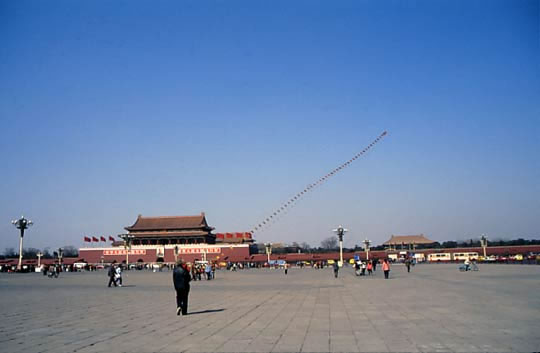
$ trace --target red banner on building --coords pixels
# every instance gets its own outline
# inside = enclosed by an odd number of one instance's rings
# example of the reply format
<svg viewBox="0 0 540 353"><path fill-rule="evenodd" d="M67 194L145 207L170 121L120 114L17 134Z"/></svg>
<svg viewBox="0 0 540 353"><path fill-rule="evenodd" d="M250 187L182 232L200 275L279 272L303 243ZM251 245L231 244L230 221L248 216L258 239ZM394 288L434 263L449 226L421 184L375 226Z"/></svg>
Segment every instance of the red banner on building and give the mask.
<svg viewBox="0 0 540 353"><path fill-rule="evenodd" d="M127 250L123 249L120 249L116 250L103 250L103 255L127 255ZM131 249L133 250L129 250L129 255L146 255L146 249Z"/></svg>
<svg viewBox="0 0 540 353"><path fill-rule="evenodd" d="M204 253L211 254L217 254L221 253L221 249L219 248L179 248L178 251L179 254L200 254Z"/></svg>

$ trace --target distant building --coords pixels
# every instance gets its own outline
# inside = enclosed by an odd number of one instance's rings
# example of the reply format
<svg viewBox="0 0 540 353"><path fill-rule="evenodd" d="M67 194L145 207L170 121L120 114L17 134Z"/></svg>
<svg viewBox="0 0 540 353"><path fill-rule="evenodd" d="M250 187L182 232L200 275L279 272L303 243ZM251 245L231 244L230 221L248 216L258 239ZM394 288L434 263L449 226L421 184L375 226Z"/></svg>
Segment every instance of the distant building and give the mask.
<svg viewBox="0 0 540 353"><path fill-rule="evenodd" d="M431 240L427 238L422 234L418 235L392 235L390 239L382 244L389 249L396 249L399 247L402 249L415 249L417 245L426 245L436 243L436 241Z"/></svg>
<svg viewBox="0 0 540 353"><path fill-rule="evenodd" d="M171 216L149 217L138 216L134 224L125 228L133 238L130 249L126 249L123 242L114 241L110 246L96 247L84 247L79 250L79 256L89 263L110 263L114 261L120 263L128 261L132 263L173 263L180 258L190 262L200 260L225 262L250 261L250 245L253 241L251 233L219 233L231 235L217 238L212 232L215 228L208 225L205 215L202 211L200 215L192 216Z"/></svg>
<svg viewBox="0 0 540 353"><path fill-rule="evenodd" d="M132 243L134 245L154 245L187 244L216 244L216 236L210 232L215 229L209 226L206 220L204 212L196 216L172 216L150 217L144 217L140 214L132 226L124 227L128 232L135 237Z"/></svg>

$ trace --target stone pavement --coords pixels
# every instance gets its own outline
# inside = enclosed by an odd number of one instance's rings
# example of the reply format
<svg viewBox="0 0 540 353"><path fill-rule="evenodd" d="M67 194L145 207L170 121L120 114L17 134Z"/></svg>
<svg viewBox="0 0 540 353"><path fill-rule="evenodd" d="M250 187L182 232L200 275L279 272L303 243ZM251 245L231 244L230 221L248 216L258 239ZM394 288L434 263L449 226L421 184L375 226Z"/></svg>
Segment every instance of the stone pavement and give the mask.
<svg viewBox="0 0 540 353"><path fill-rule="evenodd" d="M39 274L0 274L1 313L0 332L0 352L22 352L282 352L457 351L540 351L540 266L512 265L480 265L480 272L459 273L456 265L425 264L414 267L409 275L401 265L393 265L390 280L384 280L380 270L372 277L355 277L352 268L343 268L338 279L333 278L331 269L290 269L287 276L280 270L257 269L234 272L218 271L216 281L193 282L188 316L176 316L174 291L170 272L154 273L143 271L124 272L124 288L106 288L108 279L105 271L94 273L63 273L59 279L50 279Z"/></svg>

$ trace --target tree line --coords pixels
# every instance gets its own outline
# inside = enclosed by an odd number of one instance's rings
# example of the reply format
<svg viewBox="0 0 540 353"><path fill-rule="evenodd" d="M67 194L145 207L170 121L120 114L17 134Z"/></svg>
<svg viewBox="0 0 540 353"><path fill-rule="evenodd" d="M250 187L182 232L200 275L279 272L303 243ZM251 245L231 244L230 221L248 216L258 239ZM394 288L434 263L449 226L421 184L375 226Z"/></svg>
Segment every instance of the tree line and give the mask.
<svg viewBox="0 0 540 353"><path fill-rule="evenodd" d="M57 258L58 255L56 250L51 251L49 247L42 250L35 248L23 248L23 258L37 258L37 255L40 251L43 255L42 258L48 259ZM78 249L73 246L66 246L62 248L63 250L63 257L78 257ZM0 257L4 259L7 258L19 258L19 253L14 248L8 247L10 248L5 248L4 253Z"/></svg>
<svg viewBox="0 0 540 353"><path fill-rule="evenodd" d="M318 247L313 247L306 242L293 242L290 244L283 247L272 248L272 253L278 254L283 253L295 253L299 252L306 253L318 253L333 252L339 250L339 244L336 236L323 239ZM470 239L469 240L453 241L436 242L432 244L419 244L415 246L416 249L439 248L456 248L481 247L480 240ZM517 238L519 239L508 240L500 239L488 240L488 246L512 246L535 245L540 245L540 239L529 239ZM353 248L344 248L344 252L363 251L364 249L364 245L356 244ZM381 245L376 246L370 246L370 250L383 250L387 248L387 246ZM260 244L259 247L259 253L265 253L264 245ZM402 249L407 250L407 245L404 245ZM399 250L400 246L395 247Z"/></svg>

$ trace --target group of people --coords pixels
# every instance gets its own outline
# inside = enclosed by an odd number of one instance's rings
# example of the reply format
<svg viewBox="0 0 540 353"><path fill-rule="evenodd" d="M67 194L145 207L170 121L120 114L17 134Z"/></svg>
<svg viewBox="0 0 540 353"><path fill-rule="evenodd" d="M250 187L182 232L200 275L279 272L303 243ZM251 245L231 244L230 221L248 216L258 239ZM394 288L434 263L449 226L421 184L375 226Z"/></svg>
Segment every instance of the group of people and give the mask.
<svg viewBox="0 0 540 353"><path fill-rule="evenodd" d="M210 280L214 278L215 278L215 264L206 263L206 264L201 263L199 264L193 264L191 267L191 276L194 281L198 280L202 280L203 276L206 277L206 280ZM188 267L186 263L186 267L189 268L189 265Z"/></svg>
<svg viewBox="0 0 540 353"><path fill-rule="evenodd" d="M364 276L367 269L368 275L372 275L372 273L376 270L378 259L373 260L365 261L357 261L355 264L355 272L357 276ZM384 259L382 265L382 269L384 273L385 279L389 279L390 265L388 259ZM335 278L338 278L339 268L338 261L334 261L333 270Z"/></svg>
<svg viewBox="0 0 540 353"><path fill-rule="evenodd" d="M122 287L122 267L119 265L113 263L109 268L108 272L109 280L108 287L112 287L110 286L113 285L116 287L118 286Z"/></svg>
<svg viewBox="0 0 540 353"><path fill-rule="evenodd" d="M355 274L358 276L364 276L366 275L366 271L367 269L367 274L371 276L376 270L376 268L378 263L378 259L374 259L372 260L362 261L360 260L355 263Z"/></svg>
<svg viewBox="0 0 540 353"><path fill-rule="evenodd" d="M59 275L61 271L61 266L58 264L54 265L51 265L43 267L43 274L44 276L48 276L50 278L58 278Z"/></svg>

